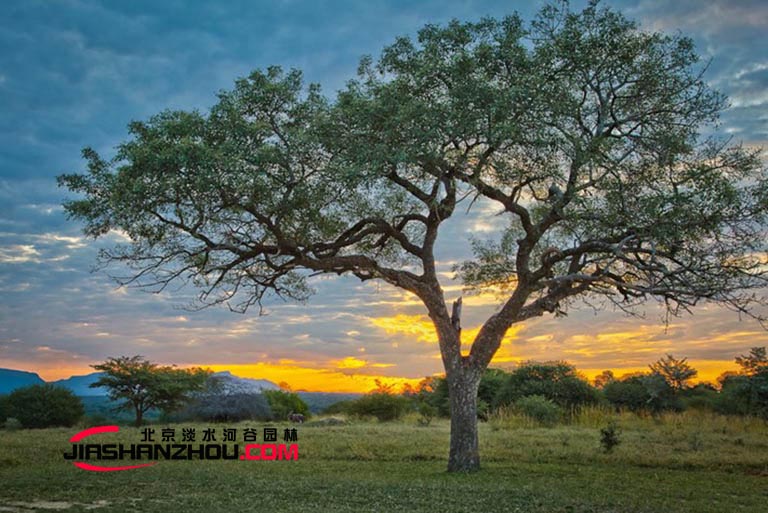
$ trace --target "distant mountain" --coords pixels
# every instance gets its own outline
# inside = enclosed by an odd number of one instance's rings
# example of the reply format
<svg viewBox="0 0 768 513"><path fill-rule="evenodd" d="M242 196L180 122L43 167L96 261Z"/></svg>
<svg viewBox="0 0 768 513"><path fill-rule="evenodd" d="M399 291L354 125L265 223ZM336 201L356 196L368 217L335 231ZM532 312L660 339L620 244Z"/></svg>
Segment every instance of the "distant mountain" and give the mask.
<svg viewBox="0 0 768 513"><path fill-rule="evenodd" d="M51 382L53 385L68 389L78 396L106 396L108 391L103 387L90 388L90 384L95 382L105 373L97 372L85 375L75 376Z"/></svg>
<svg viewBox="0 0 768 513"><path fill-rule="evenodd" d="M0 394L7 394L18 388L33 385L46 383L38 374L30 372L0 368Z"/></svg>
<svg viewBox="0 0 768 513"><path fill-rule="evenodd" d="M279 386L272 381L261 379L243 378L233 375L229 370L213 373L212 378L216 381L219 392L227 395L234 394L255 394L260 393L264 390L279 390Z"/></svg>

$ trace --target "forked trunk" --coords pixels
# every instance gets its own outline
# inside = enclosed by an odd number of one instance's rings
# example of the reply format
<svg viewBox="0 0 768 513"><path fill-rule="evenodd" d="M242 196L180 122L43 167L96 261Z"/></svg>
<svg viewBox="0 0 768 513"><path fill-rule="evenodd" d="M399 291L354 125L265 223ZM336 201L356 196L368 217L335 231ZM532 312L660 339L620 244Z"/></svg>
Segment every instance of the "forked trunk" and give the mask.
<svg viewBox="0 0 768 513"><path fill-rule="evenodd" d="M451 422L449 459L448 472L470 472L479 470L480 466L478 436L477 397L480 378L480 374L471 369L463 368L448 376Z"/></svg>

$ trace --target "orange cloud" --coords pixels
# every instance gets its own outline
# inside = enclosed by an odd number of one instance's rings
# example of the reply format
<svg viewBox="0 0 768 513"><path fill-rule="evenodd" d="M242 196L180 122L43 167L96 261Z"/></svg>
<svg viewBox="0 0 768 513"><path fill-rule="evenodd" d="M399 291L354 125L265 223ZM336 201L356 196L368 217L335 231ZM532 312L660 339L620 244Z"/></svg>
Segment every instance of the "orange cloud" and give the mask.
<svg viewBox="0 0 768 513"><path fill-rule="evenodd" d="M394 367L394 364L380 363L370 363L366 360L364 360L351 356L338 360L332 360L330 364L339 369L358 369L367 367L378 368Z"/></svg>
<svg viewBox="0 0 768 513"><path fill-rule="evenodd" d="M388 335L409 335L409 338L422 342L437 344L438 340L437 333L431 320L426 315L414 315L398 314L394 316L371 318L372 324L385 330ZM466 354L480 331L481 325L461 330L462 351ZM502 348L515 339L520 331L524 329L524 325L518 324L509 329L502 342Z"/></svg>

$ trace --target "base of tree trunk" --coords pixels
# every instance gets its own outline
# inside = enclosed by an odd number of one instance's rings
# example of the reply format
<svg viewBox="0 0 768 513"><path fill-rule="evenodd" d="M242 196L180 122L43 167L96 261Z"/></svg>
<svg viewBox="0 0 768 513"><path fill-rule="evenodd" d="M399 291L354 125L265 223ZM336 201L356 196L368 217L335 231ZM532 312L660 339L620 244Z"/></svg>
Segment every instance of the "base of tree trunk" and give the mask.
<svg viewBox="0 0 768 513"><path fill-rule="evenodd" d="M448 472L472 472L480 470L477 410L477 395L479 380L460 377L449 384L449 389L451 412L450 448L448 466Z"/></svg>

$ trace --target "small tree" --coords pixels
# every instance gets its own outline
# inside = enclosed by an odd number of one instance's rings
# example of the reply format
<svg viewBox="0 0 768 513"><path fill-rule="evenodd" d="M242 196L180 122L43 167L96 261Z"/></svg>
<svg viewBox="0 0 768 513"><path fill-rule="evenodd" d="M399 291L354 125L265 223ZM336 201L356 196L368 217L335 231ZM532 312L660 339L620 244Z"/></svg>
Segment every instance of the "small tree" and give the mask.
<svg viewBox="0 0 768 513"><path fill-rule="evenodd" d="M41 384L16 389L7 398L8 417L17 418L24 428L43 428L60 426L67 427L74 425L84 414L84 410L81 400L69 390L49 384Z"/></svg>
<svg viewBox="0 0 768 513"><path fill-rule="evenodd" d="M698 375L698 371L692 367L687 362L687 358L677 359L672 354L668 354L649 366L652 372L661 375L672 389L676 392L681 391L688 387L689 381Z"/></svg>
<svg viewBox="0 0 768 513"><path fill-rule="evenodd" d="M740 355L735 358L736 363L741 367L741 373L748 376L753 376L768 369L768 356L766 352L766 347L755 347L751 348L749 353L745 355Z"/></svg>
<svg viewBox="0 0 768 513"><path fill-rule="evenodd" d="M448 467L450 471L476 471L480 465L476 398L481 378L512 326L546 314L563 314L579 297L592 296L630 312L648 300L657 299L673 316L707 300L750 315L765 299L753 292L768 285L765 262L768 180L758 152L702 135L726 106L725 98L706 85L691 39L644 31L617 12L591 2L582 12L571 12L566 3L546 5L528 26L517 16L422 28L416 41L400 37L376 60L363 58L358 75L334 100L321 95L318 85L304 86L300 72L271 67L239 80L208 112L166 112L130 126L131 139L120 146L112 162L86 148L88 173L61 176L60 183L83 196L65 204L68 215L85 222L85 233L97 237L116 229L126 233L132 243L102 253L105 262L127 263L131 271L119 281L158 290L179 279L200 286L202 304L225 304L242 311L261 302L268 292L303 301L312 292L307 279L316 274L347 274L363 280L380 280L417 296L433 322L449 388L451 433ZM451 303L441 283L437 240L448 220L475 204L477 199L498 209L493 239L471 243L476 256L455 268L468 288L500 293L499 308L482 324L469 348L462 349L460 302Z"/></svg>
<svg viewBox="0 0 768 513"><path fill-rule="evenodd" d="M264 390L262 393L266 399L271 409L273 418L279 420L287 420L290 413L294 413L301 414L308 417L310 413L308 405L296 393L279 390Z"/></svg>
<svg viewBox="0 0 768 513"><path fill-rule="evenodd" d="M114 401L122 401L117 408L134 412L137 427L142 424L144 414L154 407L166 413L176 410L189 400L190 394L203 389L207 380L210 375L210 371L198 368L188 369L179 369L173 366L160 366L138 355L130 357L124 356L114 358L109 358L103 363L91 367L105 374L89 386L107 388L109 397Z"/></svg>
<svg viewBox="0 0 768 513"><path fill-rule="evenodd" d="M594 378L593 383L596 388L601 390L604 389L606 385L616 380L614 373L610 370L605 370Z"/></svg>
<svg viewBox="0 0 768 513"><path fill-rule="evenodd" d="M724 412L756 415L768 420L768 359L765 347L753 347L747 355L738 356L735 361L741 368L739 373L721 377L722 390L718 402L718 409Z"/></svg>

